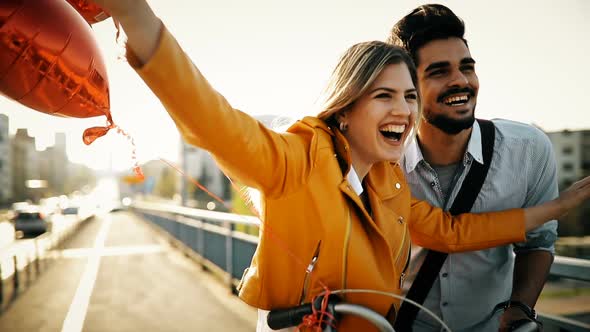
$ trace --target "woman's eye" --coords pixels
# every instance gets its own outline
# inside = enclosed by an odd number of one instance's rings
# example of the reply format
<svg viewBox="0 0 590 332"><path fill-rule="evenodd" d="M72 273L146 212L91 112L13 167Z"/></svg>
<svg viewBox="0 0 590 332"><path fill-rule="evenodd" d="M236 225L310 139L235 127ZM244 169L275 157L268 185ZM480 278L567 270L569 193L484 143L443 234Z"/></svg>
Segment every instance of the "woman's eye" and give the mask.
<svg viewBox="0 0 590 332"><path fill-rule="evenodd" d="M390 96L389 94L385 93L381 93L379 94L374 98L379 98L377 99L384 98L389 98Z"/></svg>
<svg viewBox="0 0 590 332"><path fill-rule="evenodd" d="M406 94L406 99L415 100L417 100L417 94L408 94L407 96Z"/></svg>

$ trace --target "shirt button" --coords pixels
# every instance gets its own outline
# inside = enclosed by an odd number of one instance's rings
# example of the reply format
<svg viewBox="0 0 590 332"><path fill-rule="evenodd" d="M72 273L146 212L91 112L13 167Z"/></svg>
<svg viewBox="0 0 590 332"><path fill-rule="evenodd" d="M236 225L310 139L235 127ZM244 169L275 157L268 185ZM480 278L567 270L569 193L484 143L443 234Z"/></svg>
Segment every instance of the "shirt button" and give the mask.
<svg viewBox="0 0 590 332"><path fill-rule="evenodd" d="M400 183L396 183L395 186L397 189L400 189L401 187Z"/></svg>
<svg viewBox="0 0 590 332"><path fill-rule="evenodd" d="M443 302L442 305L443 306L445 307L448 306L448 302Z"/></svg>
<svg viewBox="0 0 590 332"><path fill-rule="evenodd" d="M404 220L405 219L401 216L399 216L398 221L400 224L403 224Z"/></svg>
<svg viewBox="0 0 590 332"><path fill-rule="evenodd" d="M434 181L430 183L430 185L431 187L435 187L436 183Z"/></svg>
<svg viewBox="0 0 590 332"><path fill-rule="evenodd" d="M448 272L447 274L446 272L442 274L443 279L444 278L448 277Z"/></svg>

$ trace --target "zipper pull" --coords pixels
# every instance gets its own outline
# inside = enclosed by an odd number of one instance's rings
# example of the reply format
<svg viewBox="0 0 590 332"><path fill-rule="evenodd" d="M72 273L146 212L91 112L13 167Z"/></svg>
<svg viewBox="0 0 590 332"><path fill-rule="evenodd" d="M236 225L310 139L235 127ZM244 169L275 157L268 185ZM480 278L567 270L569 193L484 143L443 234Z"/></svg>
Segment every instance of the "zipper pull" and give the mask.
<svg viewBox="0 0 590 332"><path fill-rule="evenodd" d="M309 264L306 269L306 273L309 274L313 271L314 268L317 261L318 255L314 256Z"/></svg>
<svg viewBox="0 0 590 332"><path fill-rule="evenodd" d="M309 285L311 277L311 274L313 271L318 259L320 250L321 240L320 240L318 244L314 253L314 255L311 260L306 269L303 288L300 297L300 304L302 304L306 297L309 289Z"/></svg>
<svg viewBox="0 0 590 332"><path fill-rule="evenodd" d="M311 273L313 270L318 259L320 251L321 241L321 240L319 241L311 261L310 262L306 270L307 273Z"/></svg>
<svg viewBox="0 0 590 332"><path fill-rule="evenodd" d="M404 282L406 277L406 273L404 272L403 271L400 275L399 289L402 289L403 287Z"/></svg>

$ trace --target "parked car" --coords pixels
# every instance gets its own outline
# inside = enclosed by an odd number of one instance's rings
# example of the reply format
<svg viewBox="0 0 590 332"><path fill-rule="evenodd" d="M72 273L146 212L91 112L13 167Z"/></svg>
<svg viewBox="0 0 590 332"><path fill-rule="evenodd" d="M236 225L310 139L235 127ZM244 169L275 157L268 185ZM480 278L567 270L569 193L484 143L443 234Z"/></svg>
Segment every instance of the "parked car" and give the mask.
<svg viewBox="0 0 590 332"><path fill-rule="evenodd" d="M46 232L50 230L51 224L46 216L42 213L38 207L31 206L28 208L23 210L17 211L15 216L13 219L14 224L14 228L16 232L22 232L24 236L38 235Z"/></svg>

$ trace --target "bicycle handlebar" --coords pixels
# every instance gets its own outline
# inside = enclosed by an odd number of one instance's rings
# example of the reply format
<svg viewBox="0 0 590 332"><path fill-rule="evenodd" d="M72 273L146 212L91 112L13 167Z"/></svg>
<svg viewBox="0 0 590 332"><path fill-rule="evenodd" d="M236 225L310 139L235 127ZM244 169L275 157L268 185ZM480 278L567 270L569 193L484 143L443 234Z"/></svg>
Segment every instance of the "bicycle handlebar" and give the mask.
<svg viewBox="0 0 590 332"><path fill-rule="evenodd" d="M347 303L340 303L338 297L333 295L329 297L327 311L337 320L341 314L351 314L365 319L377 327L380 332L395 332L390 323L380 314L366 307L359 305ZM313 309L312 305L315 305L316 310L320 310L323 297L319 297L312 303L308 303L295 307L270 311L267 317L267 324L271 329L276 330L300 325L304 317L313 313ZM515 332L534 332L539 331L537 324L531 321L520 326L513 331ZM328 323L322 326L325 332L336 331Z"/></svg>
<svg viewBox="0 0 590 332"><path fill-rule="evenodd" d="M339 297L331 296L328 300L328 305L326 310L336 321L339 314L349 314L358 316L367 320L377 327L380 332L395 332L390 323L382 316L378 313L364 306L346 303L339 303ZM271 329L276 330L299 325L305 316L313 313L312 305L314 305L318 311L321 306L323 297L319 297L314 303L308 303L296 307L271 311L268 315L267 320L267 324ZM329 322L322 326L325 332L334 331Z"/></svg>
<svg viewBox="0 0 590 332"><path fill-rule="evenodd" d="M306 304L291 308L276 310L271 311L268 315L267 319L267 323L270 328L274 330L277 330L290 327L299 325L302 321L304 317L312 313L313 312L312 308L311 303Z"/></svg>

